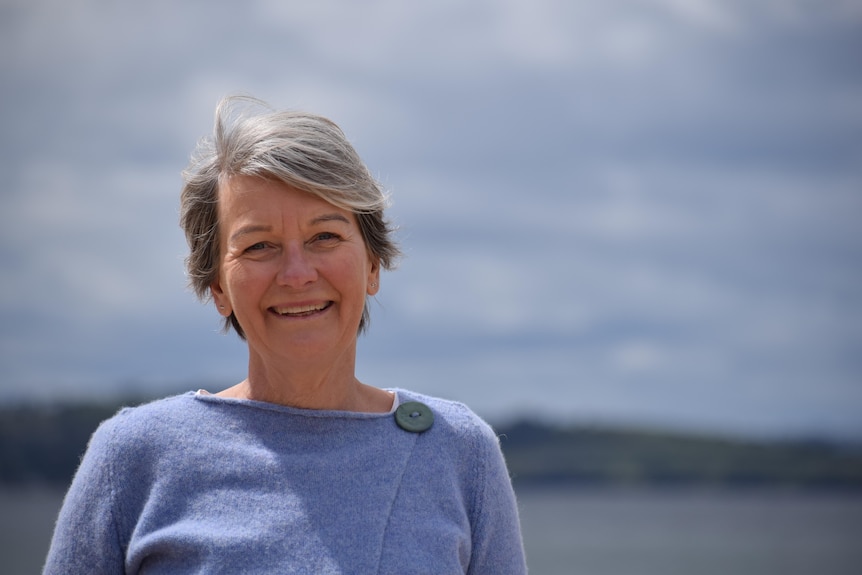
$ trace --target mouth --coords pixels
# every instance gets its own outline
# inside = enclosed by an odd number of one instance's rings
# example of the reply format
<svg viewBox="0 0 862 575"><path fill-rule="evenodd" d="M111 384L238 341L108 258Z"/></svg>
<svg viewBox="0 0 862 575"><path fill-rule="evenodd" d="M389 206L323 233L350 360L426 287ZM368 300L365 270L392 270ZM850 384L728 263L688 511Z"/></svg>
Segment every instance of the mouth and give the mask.
<svg viewBox="0 0 862 575"><path fill-rule="evenodd" d="M333 303L332 301L320 302L322 303L313 304L290 306L274 306L269 308L272 313L284 317L305 317L317 314L329 308Z"/></svg>

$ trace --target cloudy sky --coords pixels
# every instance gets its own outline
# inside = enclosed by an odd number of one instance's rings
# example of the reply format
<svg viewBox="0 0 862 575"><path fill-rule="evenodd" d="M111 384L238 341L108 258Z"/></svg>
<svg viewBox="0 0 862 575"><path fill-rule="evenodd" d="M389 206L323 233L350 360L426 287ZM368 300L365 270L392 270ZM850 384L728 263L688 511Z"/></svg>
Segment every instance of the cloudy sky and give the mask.
<svg viewBox="0 0 862 575"><path fill-rule="evenodd" d="M406 257L397 271L384 276L369 335L360 343L359 377L371 384L404 387L465 401L493 422L528 414L574 422L647 424L748 434L862 436L862 130L862 2L831 0L439 0L430 4L392 0L224 1L0 0L0 392L6 402L231 385L245 376L245 348L235 337L218 334L219 317L186 290L182 262L186 249L177 221L180 174L197 140L210 131L214 103L226 93L250 93L279 106L326 114L339 123L391 195Z"/></svg>

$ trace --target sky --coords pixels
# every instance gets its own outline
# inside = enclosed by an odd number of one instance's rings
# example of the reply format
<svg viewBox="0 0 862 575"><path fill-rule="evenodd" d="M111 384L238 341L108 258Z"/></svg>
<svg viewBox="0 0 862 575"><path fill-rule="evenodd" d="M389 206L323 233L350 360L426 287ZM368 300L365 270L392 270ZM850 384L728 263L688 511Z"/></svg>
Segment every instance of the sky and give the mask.
<svg viewBox="0 0 862 575"><path fill-rule="evenodd" d="M177 222L181 173L197 141L210 133L215 104L224 94L249 93L277 107L312 111L336 120L393 199L390 213L406 256L396 271L384 274L371 310L371 330L360 342L357 375L371 385L406 388L465 402L493 423L529 417L586 425L643 425L752 436L818 436L862 439L862 132L862 2L833 0L439 0L433 3L381 0L124 2L108 0L0 0L0 402L68 400L227 387L245 377L246 347L234 336L221 334L218 314L187 290L183 267L186 246Z"/></svg>

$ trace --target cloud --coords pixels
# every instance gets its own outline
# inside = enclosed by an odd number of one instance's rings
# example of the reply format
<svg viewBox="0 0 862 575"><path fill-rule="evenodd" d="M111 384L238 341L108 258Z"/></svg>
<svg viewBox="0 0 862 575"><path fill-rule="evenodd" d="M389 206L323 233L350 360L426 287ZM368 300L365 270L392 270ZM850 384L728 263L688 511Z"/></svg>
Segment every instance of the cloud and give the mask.
<svg viewBox="0 0 862 575"><path fill-rule="evenodd" d="M859 234L862 75L855 55L862 50L862 13L855 2L719 2L476 1L410 5L396 1L248 2L241 9L228 2L117 4L43 1L4 3L0 27L0 70L4 74L0 166L5 180L0 195L0 386L7 397L104 393L133 381L160 388L201 381L217 386L244 377L244 349L238 341L217 334L218 317L185 291L182 264L185 246L176 222L181 171L197 139L209 132L214 104L226 92L251 92L279 106L309 109L335 118L394 197L392 212L408 255L400 270L384 277L369 336L360 344L360 375L373 384L408 387L466 400L485 416L504 417L527 410L558 418L622 419L768 433L813 432L860 435L859 342L862 239Z"/></svg>

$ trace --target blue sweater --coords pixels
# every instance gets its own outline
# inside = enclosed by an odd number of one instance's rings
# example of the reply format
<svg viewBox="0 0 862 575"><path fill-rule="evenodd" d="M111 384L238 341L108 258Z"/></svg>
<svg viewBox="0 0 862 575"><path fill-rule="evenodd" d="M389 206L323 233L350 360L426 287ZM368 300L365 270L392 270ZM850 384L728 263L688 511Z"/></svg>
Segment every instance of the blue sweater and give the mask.
<svg viewBox="0 0 862 575"><path fill-rule="evenodd" d="M102 424L94 434L60 511L44 574L159 573L438 574L517 574L526 572L515 499L497 439L491 428L463 405L397 389L398 402L421 401L430 407L436 420L429 430L417 434L398 427L393 415L297 409L265 403L190 393L127 409Z"/></svg>

